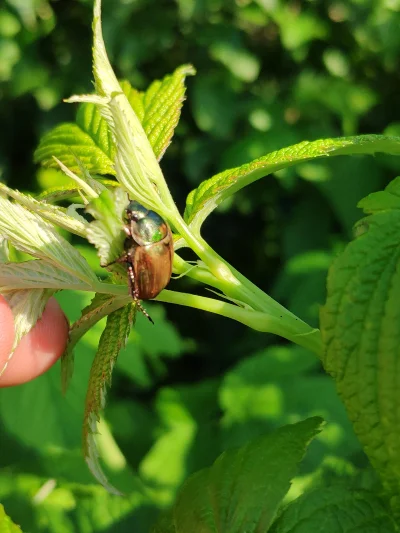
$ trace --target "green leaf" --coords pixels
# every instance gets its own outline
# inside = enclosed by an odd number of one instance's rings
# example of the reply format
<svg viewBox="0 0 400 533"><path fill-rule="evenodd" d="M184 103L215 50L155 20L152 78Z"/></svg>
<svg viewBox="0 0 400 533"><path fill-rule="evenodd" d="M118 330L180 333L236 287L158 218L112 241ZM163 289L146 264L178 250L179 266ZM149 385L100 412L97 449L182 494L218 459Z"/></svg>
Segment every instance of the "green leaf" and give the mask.
<svg viewBox="0 0 400 533"><path fill-rule="evenodd" d="M57 365L33 381L20 386L0 389L0 415L4 429L18 442L33 449L40 456L55 447L59 449L72 450L79 450L81 446L80 432L82 421L84 397L85 390L82 386L82 380L87 379L85 371L78 379L79 383L74 382L71 387L71 393L64 397L60 394L59 369ZM83 357L80 370L88 363ZM84 467L83 460L81 464Z"/></svg>
<svg viewBox="0 0 400 533"><path fill-rule="evenodd" d="M176 533L235 533L267 531L277 511L279 504L289 488L291 479L296 475L298 464L301 460L310 441L321 429L322 419L315 417L299 423L282 427L273 433L259 438L240 448L226 451L216 461L212 467L201 471L190 477L182 488L175 505L173 514Z"/></svg>
<svg viewBox="0 0 400 533"><path fill-rule="evenodd" d="M101 138L97 137L98 130L83 130L81 125L72 123L65 123L56 127L43 136L38 147L35 152L34 159L36 163L40 163L47 167L56 167L58 166L53 157L56 157L61 161L71 170L79 173L79 167L76 162L76 156L80 159L87 170L93 174L108 174L115 175L115 170L113 166L114 149L111 154L103 151L104 147L101 143ZM107 125L94 104L87 103L82 105L81 115L89 114L90 110L95 110L91 113L100 117L87 124L91 125L96 124L99 119L103 125L102 130ZM82 123L86 125L87 121Z"/></svg>
<svg viewBox="0 0 400 533"><path fill-rule="evenodd" d="M326 533L394 533L396 530L393 519L377 496L366 491L351 491L342 486L314 490L299 497L286 508L270 529L270 533L307 533L320 531Z"/></svg>
<svg viewBox="0 0 400 533"><path fill-rule="evenodd" d="M71 170L79 173L80 170L75 158L78 157L88 171L94 174L108 174L115 175L115 170L113 164L115 156L115 149L110 131L106 121L102 116L97 106L92 103L82 103L79 107L76 119L76 124L70 123L61 124L43 136L35 153L35 162L40 163L47 167L58 167L52 156L60 160ZM170 144L175 128L178 123L185 94L185 76L196 74L194 68L190 65L182 65L176 69L174 73L152 83L146 91L142 92L133 88L128 81L122 81L120 85L134 111L139 119L154 151L155 155L159 161Z"/></svg>
<svg viewBox="0 0 400 533"><path fill-rule="evenodd" d="M3 294L7 291L21 289L71 289L88 291L92 290L90 285L84 282L78 278L53 266L46 261L38 259L24 262L0 264L0 293Z"/></svg>
<svg viewBox="0 0 400 533"><path fill-rule="evenodd" d="M47 479L34 475L7 473L0 476L0 501L6 501L9 513L16 517L26 531L32 532L61 533L97 533L101 531L113 532L148 531L151 523L154 521L155 509L148 497L137 489L130 492L122 498L108 493L99 485L59 481L55 483L54 479ZM19 533L20 529L2 530L3 523L0 516L0 533Z"/></svg>
<svg viewBox="0 0 400 533"><path fill-rule="evenodd" d="M130 302L130 296L123 297L105 294L96 294L91 303L87 307L83 309L81 317L71 325L69 336L69 341L65 351L61 359L61 379L63 394L67 389L73 373L74 360L73 351L78 341L101 319Z"/></svg>
<svg viewBox="0 0 400 533"><path fill-rule="evenodd" d="M46 260L58 268L78 278L87 283L97 283L97 278L85 260L74 248L69 242L59 235L52 225L46 222L37 214L29 211L23 207L0 196L0 232L18 249L34 257Z"/></svg>
<svg viewBox="0 0 400 533"><path fill-rule="evenodd" d="M87 239L97 248L101 265L106 265L120 256L123 249L123 245L126 235L123 230L123 218L125 210L128 204L128 198L126 192L120 188L116 188L111 191L106 189L96 198L91 201L87 207L87 211L96 219L90 223L87 232Z"/></svg>
<svg viewBox="0 0 400 533"><path fill-rule="evenodd" d="M162 80L157 80L153 82L145 92L140 92L132 88L128 81L121 82L121 86L131 105L139 119L149 140L155 154L158 160L162 158L171 141L175 128L179 122L181 108L185 97L185 80L186 76L195 74L194 68L190 65L182 65L175 70L173 74L165 76Z"/></svg>
<svg viewBox="0 0 400 533"><path fill-rule="evenodd" d="M366 208L377 212L361 221L358 226L358 238L351 242L332 265L329 272L326 304L321 312L322 335L325 348L323 363L336 382L337 390L345 405L357 435L372 464L381 476L384 486L390 495L400 497L400 436L399 432L400 414L396 406L398 402L398 383L400 379L400 369L398 362L400 355L400 237L400 209L389 209L393 205L391 193L399 183L397 179L381 194L362 202ZM400 498L392 504L400 512ZM379 197L379 211L375 203Z"/></svg>
<svg viewBox="0 0 400 533"><path fill-rule="evenodd" d="M111 385L112 370L122 347L126 344L136 312L136 305L132 303L108 315L106 327L101 336L98 349L91 368L85 404L85 412L83 426L83 452L89 468L98 481L111 493L120 494L108 481L101 468L98 458L98 454L94 435L97 431L97 424L100 418L100 412L105 408L106 394L106 387Z"/></svg>
<svg viewBox="0 0 400 533"><path fill-rule="evenodd" d="M395 137L372 135L346 137L334 139L324 139L311 142L307 141L274 152L239 167L227 170L205 181L188 195L185 213L185 220L198 231L206 218L220 203L231 195L247 185L267 175L300 162L311 160L317 158L339 155L372 154L382 152L396 155L400 154L400 137Z"/></svg>
<svg viewBox="0 0 400 533"><path fill-rule="evenodd" d="M59 226L82 237L85 237L87 222L81 217L73 217L68 214L64 208L52 205L45 202L42 202L30 196L9 188L0 182L0 191L13 198L21 205L30 211L36 212L44 219L55 225Z"/></svg>
<svg viewBox="0 0 400 533"><path fill-rule="evenodd" d="M357 207L362 208L366 214L371 214L386 210L396 209L400 209L400 177L397 177L388 184L384 191L379 191L371 194L364 198L358 203Z"/></svg>
<svg viewBox="0 0 400 533"><path fill-rule="evenodd" d="M0 532L3 533L17 533L21 532L21 531L20 527L13 523L11 519L7 516L5 512L4 508L0 503Z"/></svg>

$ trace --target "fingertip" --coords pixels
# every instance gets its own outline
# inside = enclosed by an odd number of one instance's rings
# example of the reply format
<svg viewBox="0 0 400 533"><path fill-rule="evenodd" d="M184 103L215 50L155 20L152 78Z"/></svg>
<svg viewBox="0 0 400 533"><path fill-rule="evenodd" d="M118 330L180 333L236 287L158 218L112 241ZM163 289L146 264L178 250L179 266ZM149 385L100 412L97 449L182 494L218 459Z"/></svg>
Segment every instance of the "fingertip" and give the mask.
<svg viewBox="0 0 400 533"><path fill-rule="evenodd" d="M28 334L22 338L7 366L6 370L0 380L0 386L8 386L20 384L31 380L45 372L57 361L64 351L68 337L69 326L66 318L57 301L52 297L48 302L42 316ZM14 324L11 311L6 302L3 298L0 302L0 327L5 329L0 336L0 369L4 364L11 350L14 337Z"/></svg>

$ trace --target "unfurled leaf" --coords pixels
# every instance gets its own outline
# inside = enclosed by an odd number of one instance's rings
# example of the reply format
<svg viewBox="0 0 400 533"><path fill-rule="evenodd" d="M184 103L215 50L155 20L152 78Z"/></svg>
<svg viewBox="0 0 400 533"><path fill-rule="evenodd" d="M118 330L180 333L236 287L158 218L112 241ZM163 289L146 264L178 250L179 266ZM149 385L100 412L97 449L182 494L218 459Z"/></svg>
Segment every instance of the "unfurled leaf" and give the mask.
<svg viewBox="0 0 400 533"><path fill-rule="evenodd" d="M3 506L0 503L0 532L3 533L21 533L21 531L20 527L13 523L12 521L6 514Z"/></svg>
<svg viewBox="0 0 400 533"><path fill-rule="evenodd" d="M331 266L328 277L328 291L326 304L321 313L322 334L325 347L322 363L335 380L338 392L344 402L356 433L374 467L380 475L386 489L394 498L393 505L400 513L400 434L398 430L400 422L400 413L396 408L398 397L400 342L400 207L393 202L393 192L398 185L397 179L383 194L368 198L361 202L368 211L372 210L374 214L361 220L358 226L359 236L351 242Z"/></svg>
<svg viewBox="0 0 400 533"><path fill-rule="evenodd" d="M268 435L259 438L240 448L226 451L216 461L213 466L191 476L183 486L179 495L173 511L173 517L176 533L249 533L266 532L275 517L279 504L289 488L291 480L296 474L298 466L310 442L321 429L322 419L315 417L293 425L287 425Z"/></svg>
<svg viewBox="0 0 400 533"><path fill-rule="evenodd" d="M96 94L92 95L73 96L67 101L92 103L98 106L101 114L106 121L113 137L116 149L114 163L117 179L129 194L143 205L158 212L170 221L174 219L181 219L166 183L154 152L140 121L122 90L108 59L102 34L101 17L101 0L95 0L93 26L94 41L93 48L93 72L95 80Z"/></svg>
<svg viewBox="0 0 400 533"><path fill-rule="evenodd" d="M106 394L106 388L111 385L112 371L120 350L125 346L136 312L136 305L132 303L108 315L106 327L101 336L97 352L91 368L85 406L85 411L83 427L83 450L86 461L91 471L98 481L111 493L120 494L108 481L101 468L98 458L95 436L101 412L105 408Z"/></svg>
<svg viewBox="0 0 400 533"><path fill-rule="evenodd" d="M48 300L55 290L46 289L10 290L0 291L0 292L7 302L12 311L14 319L14 326L15 334L13 346L9 356L3 368L0 368L0 376L5 372L9 362L13 355L15 349L24 335L28 333L36 323L41 316Z"/></svg>
<svg viewBox="0 0 400 533"><path fill-rule="evenodd" d="M46 261L38 259L24 262L6 263L0 264L0 293L3 294L8 291L19 289L44 289L46 288L55 290L68 289L90 291L94 290L91 285L72 275L52 265Z"/></svg>
<svg viewBox="0 0 400 533"><path fill-rule="evenodd" d="M195 229L199 230L202 224L207 217L220 203L231 195L247 185L267 175L300 162L311 160L317 158L339 155L373 154L377 152L382 152L395 155L400 153L400 137L393 137L374 135L367 135L363 136L332 139L325 139L311 142L305 141L299 144L276 151L239 167L227 170L205 181L189 194L185 212L185 220Z"/></svg>
<svg viewBox="0 0 400 533"><path fill-rule="evenodd" d="M183 65L175 70L173 74L165 76L162 80L155 80L145 92L140 92L132 88L129 83L125 81L120 84L122 88L140 121L158 160L162 158L171 141L175 128L179 122L181 108L184 100L185 92L185 80L186 76L195 74L194 68L190 65Z"/></svg>
<svg viewBox="0 0 400 533"><path fill-rule="evenodd" d="M0 183L0 192L15 199L18 203L29 210L38 214L44 219L55 225L63 228L70 232L80 236L85 237L87 223L83 217L75 217L69 216L64 208L58 207L38 200L30 196L9 188L3 184Z"/></svg>
<svg viewBox="0 0 400 533"><path fill-rule="evenodd" d="M98 281L96 277L85 260L50 224L46 222L38 215L29 211L23 207L0 196L0 232L18 249L40 259L44 259L60 269L65 271L87 283L94 283Z"/></svg>
<svg viewBox="0 0 400 533"><path fill-rule="evenodd" d="M73 366L74 360L73 355L73 351L76 344L89 329L100 320L130 302L131 300L130 296L118 296L106 294L96 294L91 303L83 310L80 318L71 325L69 336L69 341L65 351L61 359L61 373L62 391L65 393L73 373Z"/></svg>
<svg viewBox="0 0 400 533"><path fill-rule="evenodd" d="M9 252L8 243L7 239L2 236L0 236L0 264L5 263L9 261Z"/></svg>
<svg viewBox="0 0 400 533"><path fill-rule="evenodd" d="M107 174L114 175L115 171L113 165L113 153L105 153L99 139L96 136L96 131L84 131L79 124L69 123L65 123L56 127L43 136L35 153L35 162L40 163L48 167L57 167L57 164L52 157L56 157L60 160L70 169L75 172L79 172L79 166L77 165L75 157L78 157L89 171L94 174ZM106 124L94 104L87 103L81 113L84 114L89 110L94 110L93 115L95 112L106 127Z"/></svg>
<svg viewBox="0 0 400 533"><path fill-rule="evenodd" d="M101 265L106 265L118 258L122 253L123 249L123 245L126 235L123 230L123 218L128 202L127 193L120 188L116 188L111 191L106 189L101 193L99 197L92 200L86 210L96 219L90 223L87 232L87 238L97 249Z"/></svg>
<svg viewBox="0 0 400 533"><path fill-rule="evenodd" d="M342 486L329 488L317 489L301 496L290 504L279 517L270 529L270 533L308 533L320 531L326 533L395 533L396 530L393 519L378 497L374 494L366 491L351 491Z"/></svg>

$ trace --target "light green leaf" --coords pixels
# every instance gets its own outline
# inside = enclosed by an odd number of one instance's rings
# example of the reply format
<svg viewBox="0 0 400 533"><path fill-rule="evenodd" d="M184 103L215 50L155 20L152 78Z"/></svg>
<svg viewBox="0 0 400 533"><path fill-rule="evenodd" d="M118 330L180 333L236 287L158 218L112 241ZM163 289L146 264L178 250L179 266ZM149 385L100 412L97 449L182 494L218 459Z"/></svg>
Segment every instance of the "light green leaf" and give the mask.
<svg viewBox="0 0 400 533"><path fill-rule="evenodd" d="M0 377L5 372L9 362L12 357L14 352L22 337L28 333L36 323L41 316L48 300L54 292L54 290L46 289L12 290L6 290L0 292L7 302L13 313L15 334L14 340L11 352L3 368L0 368Z"/></svg>
<svg viewBox="0 0 400 533"><path fill-rule="evenodd" d="M61 124L43 136L35 153L35 161L47 167L57 167L53 156L58 158L71 170L75 172L81 171L75 157L80 159L87 170L94 174L107 174L116 175L113 163L115 156L115 150L109 128L96 105L92 103L83 103L79 107L75 123ZM161 159L169 145L180 116L181 107L185 98L185 76L196 74L194 68L190 65L181 65L173 73L153 82L146 91L142 92L133 88L128 81L121 81L120 86L141 123L157 159Z"/></svg>
<svg viewBox="0 0 400 533"><path fill-rule="evenodd" d="M70 274L55 267L46 261L38 259L24 262L14 263L6 263L0 264L0 293L4 294L8 291L13 291L17 289L51 289L55 290L62 289L71 289L89 291L94 291L91 285Z"/></svg>
<svg viewBox="0 0 400 533"><path fill-rule="evenodd" d="M175 70L173 74L165 76L162 80L157 80L153 82L145 92L140 92L132 88L127 81L121 82L121 86L133 109L141 122L155 154L158 160L162 158L171 141L175 128L179 122L181 108L185 97L185 80L186 76L195 74L194 68L190 65L182 65Z"/></svg>
<svg viewBox="0 0 400 533"><path fill-rule="evenodd" d="M30 196L9 188L0 182L0 192L15 199L20 204L30 211L37 213L44 219L55 225L62 227L68 231L85 238L87 222L82 217L78 218L69 216L64 208L52 205L36 199Z"/></svg>
<svg viewBox="0 0 400 533"><path fill-rule="evenodd" d="M299 497L286 508L270 529L270 533L307 533L320 531L326 533L395 533L396 530L393 519L377 496L366 491L351 491L342 486L327 488L320 488Z"/></svg>
<svg viewBox="0 0 400 533"><path fill-rule="evenodd" d="M0 236L0 264L5 263L9 261L9 250L8 243L7 239L2 236Z"/></svg>
<svg viewBox="0 0 400 533"><path fill-rule="evenodd" d="M195 229L200 230L201 225L207 217L220 203L231 195L247 185L267 175L300 162L311 160L317 158L339 155L372 154L380 152L396 155L400 154L400 137L395 137L372 135L346 137L334 139L324 139L311 142L307 141L276 151L237 168L227 170L205 181L188 195L185 213L185 220Z"/></svg>
<svg viewBox="0 0 400 533"><path fill-rule="evenodd" d="M113 137L116 150L114 161L117 179L129 193L131 197L137 199L141 204L162 214L169 220L180 217L170 193L150 143L139 120L122 89L113 71L107 56L102 34L101 19L101 0L96 0L94 6L93 31L94 38L93 51L93 68L96 90L96 95L73 96L67 101L72 102L88 102L98 105L100 112L107 123Z"/></svg>
<svg viewBox="0 0 400 533"><path fill-rule="evenodd" d="M83 309L81 317L77 321L73 323L70 329L69 341L65 351L61 359L61 373L62 391L65 393L73 373L74 360L73 353L74 348L78 341L101 319L125 305L129 303L131 299L129 295L123 297L105 294L96 294L89 306Z"/></svg>
<svg viewBox="0 0 400 533"><path fill-rule="evenodd" d="M12 521L6 514L3 506L0 503L0 532L3 533L20 533L21 531L20 527L13 523Z"/></svg>
<svg viewBox="0 0 400 533"><path fill-rule="evenodd" d="M101 336L97 352L91 368L85 404L85 412L83 426L83 450L85 459L91 471L98 481L111 493L120 494L108 481L100 466L95 438L97 427L100 417L100 412L105 408L106 394L106 387L111 385L112 371L120 351L126 344L136 312L136 305L132 303L115 311L108 316L106 326Z"/></svg>
<svg viewBox="0 0 400 533"><path fill-rule="evenodd" d="M385 210L400 209L400 177L397 177L388 184L384 191L379 191L371 194L364 198L358 203L357 207L362 208L366 214L371 214Z"/></svg>
<svg viewBox="0 0 400 533"><path fill-rule="evenodd" d="M259 438L240 448L226 451L216 461L213 466L191 476L183 486L179 495L173 511L176 533L252 533L268 531L280 503L290 486L291 479L296 475L298 464L301 460L310 441L321 429L322 419L315 417L299 423L282 427L273 433Z"/></svg>
<svg viewBox="0 0 400 533"><path fill-rule="evenodd" d="M321 312L322 335L325 347L322 363L335 380L338 392L345 405L357 435L374 468L378 471L389 494L398 498L394 506L400 513L400 434L398 430L400 422L400 413L396 406L398 402L398 385L400 381L400 369L398 362L400 355L400 209L390 209L394 204L387 188L385 194L379 196L379 207L370 199L362 202L367 209L378 212L360 221L358 238L351 242L331 266L328 277L327 302ZM399 185L397 181L389 189Z"/></svg>
<svg viewBox="0 0 400 533"><path fill-rule="evenodd" d="M96 219L90 223L87 232L87 239L97 248L101 265L106 265L118 258L122 254L123 246L126 235L123 230L124 223L123 220L125 210L128 204L128 198L126 192L120 188L116 188L112 191L105 189L98 198L93 199L87 207L87 211Z"/></svg>
<svg viewBox="0 0 400 533"><path fill-rule="evenodd" d="M96 136L96 132L91 130L87 131L83 130L79 124L69 123L65 123L56 127L43 136L38 147L35 152L34 159L36 163L40 163L47 167L58 167L53 157L57 157L60 160L70 169L76 173L80 170L75 158L78 157L89 171L94 174L108 174L115 175L115 170L113 166L113 153L108 154L104 152L99 140ZM106 125L95 105L87 103L83 109L82 114L85 114L86 110L94 109L102 122Z"/></svg>
<svg viewBox="0 0 400 533"><path fill-rule="evenodd" d="M38 215L29 211L23 207L0 196L0 232L18 249L40 259L46 260L62 270L80 279L86 283L96 283L97 279L84 258L62 237L56 231L53 226L46 222Z"/></svg>

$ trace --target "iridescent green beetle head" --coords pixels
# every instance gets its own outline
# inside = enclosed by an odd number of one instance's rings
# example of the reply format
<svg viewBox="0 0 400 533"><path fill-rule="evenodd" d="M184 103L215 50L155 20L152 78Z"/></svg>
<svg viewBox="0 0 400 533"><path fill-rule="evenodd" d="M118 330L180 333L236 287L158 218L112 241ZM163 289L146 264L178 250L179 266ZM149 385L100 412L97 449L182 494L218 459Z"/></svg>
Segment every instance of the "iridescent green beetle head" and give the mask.
<svg viewBox="0 0 400 533"><path fill-rule="evenodd" d="M126 209L130 226L131 235L135 242L141 246L145 246L160 242L168 236L169 232L168 224L155 212L147 209L136 201L131 201Z"/></svg>

